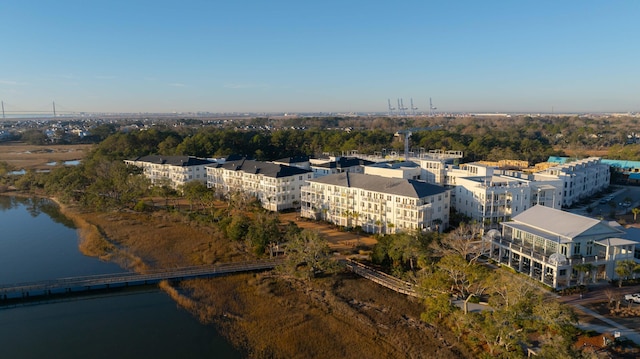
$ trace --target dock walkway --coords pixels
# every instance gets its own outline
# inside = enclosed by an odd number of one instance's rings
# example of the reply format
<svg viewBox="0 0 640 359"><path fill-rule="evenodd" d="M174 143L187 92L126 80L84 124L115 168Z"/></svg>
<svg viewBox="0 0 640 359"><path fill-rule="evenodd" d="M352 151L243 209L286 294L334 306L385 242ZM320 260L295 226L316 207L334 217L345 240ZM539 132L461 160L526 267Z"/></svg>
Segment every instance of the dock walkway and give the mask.
<svg viewBox="0 0 640 359"><path fill-rule="evenodd" d="M279 258L266 260L219 264L221 265L187 267L159 270L142 273L127 272L63 278L34 282L0 285L0 306L2 301L64 293L76 292L117 287L152 284L165 280L182 280L186 279L210 277L234 273L268 270L272 269L283 261Z"/></svg>

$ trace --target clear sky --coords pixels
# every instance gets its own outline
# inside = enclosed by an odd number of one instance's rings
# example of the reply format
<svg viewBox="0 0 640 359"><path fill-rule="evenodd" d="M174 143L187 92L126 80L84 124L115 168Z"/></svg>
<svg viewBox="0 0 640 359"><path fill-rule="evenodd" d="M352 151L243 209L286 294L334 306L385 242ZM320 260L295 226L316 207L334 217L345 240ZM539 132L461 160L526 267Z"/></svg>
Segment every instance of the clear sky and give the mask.
<svg viewBox="0 0 640 359"><path fill-rule="evenodd" d="M126 112L210 111L215 112L387 111L387 99L403 99L407 108L411 97L421 111L428 111L430 96L438 111L613 112L640 111L640 0L461 0L457 1L295 0L75 0L9 0L0 2L0 97L7 111L41 110L49 108L54 100L61 111Z"/></svg>

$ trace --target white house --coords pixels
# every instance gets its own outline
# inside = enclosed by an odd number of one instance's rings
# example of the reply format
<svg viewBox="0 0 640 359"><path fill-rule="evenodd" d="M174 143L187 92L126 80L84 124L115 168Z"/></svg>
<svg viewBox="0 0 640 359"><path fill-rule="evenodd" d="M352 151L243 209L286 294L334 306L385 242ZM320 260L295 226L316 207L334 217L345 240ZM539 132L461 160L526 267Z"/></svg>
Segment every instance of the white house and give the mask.
<svg viewBox="0 0 640 359"><path fill-rule="evenodd" d="M555 288L568 287L577 284L581 277L591 280L609 280L618 278L615 272L616 262L622 260L638 260L635 253L638 242L635 233L631 235L619 224L602 221L543 206L535 206L512 218L511 222L503 222L501 231L491 230L484 237L485 247L491 258L520 272ZM587 274L583 269L589 269Z"/></svg>
<svg viewBox="0 0 640 359"><path fill-rule="evenodd" d="M309 185L302 188L302 199L301 216L314 219L319 219L348 227L361 226L366 232L389 233L412 230L445 230L449 222L450 190L440 186L410 179L392 178L363 174L346 172L327 176L308 181Z"/></svg>

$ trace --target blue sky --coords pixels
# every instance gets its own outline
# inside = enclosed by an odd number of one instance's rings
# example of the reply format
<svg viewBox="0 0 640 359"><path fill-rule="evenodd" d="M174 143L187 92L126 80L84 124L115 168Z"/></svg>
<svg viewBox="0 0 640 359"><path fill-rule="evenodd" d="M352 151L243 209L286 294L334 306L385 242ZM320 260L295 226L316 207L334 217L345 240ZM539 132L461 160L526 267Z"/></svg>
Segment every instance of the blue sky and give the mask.
<svg viewBox="0 0 640 359"><path fill-rule="evenodd" d="M61 111L134 112L207 111L216 112L387 111L387 99L403 98L407 108L411 97L418 108L427 112L430 97L439 111L502 112L617 112L640 111L640 1L568 0L423 1L327 0L319 1L257 0L211 1L72 0L11 0L0 3L0 97L7 111L46 110L54 100Z"/></svg>

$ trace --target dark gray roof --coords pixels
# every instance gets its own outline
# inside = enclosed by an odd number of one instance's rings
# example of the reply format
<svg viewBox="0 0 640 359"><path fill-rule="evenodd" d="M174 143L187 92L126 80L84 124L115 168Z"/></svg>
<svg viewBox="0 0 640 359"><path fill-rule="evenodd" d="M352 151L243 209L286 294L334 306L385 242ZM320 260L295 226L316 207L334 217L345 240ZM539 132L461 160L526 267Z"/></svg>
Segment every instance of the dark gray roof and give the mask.
<svg viewBox="0 0 640 359"><path fill-rule="evenodd" d="M444 187L415 180L395 178L391 178L374 175L344 172L346 173L333 174L308 181L324 184L341 186L391 194L409 197L420 198L440 194L448 191Z"/></svg>
<svg viewBox="0 0 640 359"><path fill-rule="evenodd" d="M268 177L278 178L304 174L312 172L311 170L308 170L297 167L280 164L276 164L268 162L254 161L256 160L240 159L242 160L228 161L222 164L214 164L213 167L218 168L222 168L233 171L242 171L246 173L257 174L261 174Z"/></svg>
<svg viewBox="0 0 640 359"><path fill-rule="evenodd" d="M288 157L279 159L273 162L288 163L293 163L308 162L309 160L309 156L296 156L292 157Z"/></svg>
<svg viewBox="0 0 640 359"><path fill-rule="evenodd" d="M312 165L313 167L334 168L346 168L356 166L364 166L369 165L375 162L359 158L349 157L340 157L338 160L320 164Z"/></svg>
<svg viewBox="0 0 640 359"><path fill-rule="evenodd" d="M157 164L166 164L176 166L189 166L204 165L213 163L215 162L210 160L188 156L170 156L150 155L146 155L148 156L143 156L133 159L133 161L145 162Z"/></svg>

